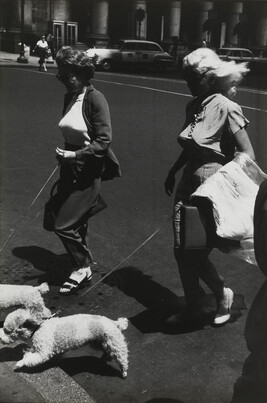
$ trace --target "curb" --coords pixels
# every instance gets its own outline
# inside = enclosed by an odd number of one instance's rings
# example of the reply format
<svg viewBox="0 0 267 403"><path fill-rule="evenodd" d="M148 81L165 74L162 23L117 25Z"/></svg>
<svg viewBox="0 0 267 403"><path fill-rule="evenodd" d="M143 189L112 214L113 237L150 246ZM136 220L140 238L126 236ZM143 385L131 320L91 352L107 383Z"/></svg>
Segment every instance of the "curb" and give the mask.
<svg viewBox="0 0 267 403"><path fill-rule="evenodd" d="M6 371L8 377L9 375L9 381L12 378L17 381L16 383L23 392L24 390L24 395L29 396L32 394L32 400L27 400L27 402L42 402L53 403L57 402L86 403L96 403L94 399L87 394L87 392L62 370L58 367L54 367L45 369L41 372L14 372L15 361L6 361L0 363L0 373ZM17 396L18 400L14 397L13 402L21 402L21 395ZM22 342L18 342L11 345L19 347ZM0 342L0 349L7 347ZM39 400L36 400L39 394ZM2 379L2 387L4 383Z"/></svg>

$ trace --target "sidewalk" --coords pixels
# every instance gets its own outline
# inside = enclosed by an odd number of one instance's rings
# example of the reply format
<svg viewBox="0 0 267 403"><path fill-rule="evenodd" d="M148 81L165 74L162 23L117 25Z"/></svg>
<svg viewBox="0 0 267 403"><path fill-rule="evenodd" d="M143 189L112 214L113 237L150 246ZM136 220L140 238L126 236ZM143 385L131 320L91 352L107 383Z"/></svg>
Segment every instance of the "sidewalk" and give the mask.
<svg viewBox="0 0 267 403"><path fill-rule="evenodd" d="M76 382L58 367L52 367L40 372L31 372L30 370L27 372L14 372L15 361L6 361L4 362L0 362L0 375L1 381L0 398L0 402L21 402L28 403L32 402L36 403L53 402L83 402L94 403L94 400L88 395L84 389L79 386ZM5 353L11 358L9 350L20 350L22 345L18 343L14 349L14 343L11 348L0 343L1 359L2 360Z"/></svg>
<svg viewBox="0 0 267 403"><path fill-rule="evenodd" d="M28 63L19 63L17 60L19 56L19 54L10 53L6 52L0 51L0 67L6 65L6 66L27 67L34 67L39 68L39 64L38 63L39 57L29 55ZM55 68L57 67L55 62L51 57L47 62L46 61L48 70L51 68Z"/></svg>

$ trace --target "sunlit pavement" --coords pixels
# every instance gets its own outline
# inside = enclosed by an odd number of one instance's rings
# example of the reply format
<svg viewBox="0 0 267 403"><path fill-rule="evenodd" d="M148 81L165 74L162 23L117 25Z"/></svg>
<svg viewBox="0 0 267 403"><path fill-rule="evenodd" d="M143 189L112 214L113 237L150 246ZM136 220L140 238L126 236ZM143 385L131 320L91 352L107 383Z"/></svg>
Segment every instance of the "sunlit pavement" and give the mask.
<svg viewBox="0 0 267 403"><path fill-rule="evenodd" d="M46 386L45 379L58 377L54 371L63 371L68 380L77 384L76 401L81 401L85 389L87 398L100 402L168 402L213 403L230 402L234 385L241 372L244 361L248 354L243 334L247 312L264 278L257 268L229 257L217 251L213 252L212 259L235 294L232 317L230 323L218 328L211 327L210 321L215 311L215 302L208 289L203 302L207 314L201 320L172 329L166 328L164 319L184 306L183 293L172 251L171 212L173 200L164 194L163 183L167 171L177 154L176 135L184 116L184 106L188 99L183 97L185 85L161 82L159 92L148 90L154 84L137 78L111 79L98 74L93 84L106 95L110 105L114 136L113 147L122 165L123 177L103 184L103 194L109 207L90 221L91 247L97 264L91 284L72 296L64 297L58 294L59 287L67 276L70 269L69 261L58 239L42 229L43 206L49 194L49 189L57 173L30 209L32 202L55 167L54 150L61 140L56 126L61 113L64 91L53 75L20 69L2 68L0 109L5 111L2 127L3 133L1 156L1 246L12 235L2 251L0 276L3 283L28 284L36 285L48 280L51 290L45 298L48 307L59 316L80 313L102 314L114 319L123 316L129 318L129 328L125 331L130 353L128 378L122 380L115 362L103 363L98 352L87 347L65 354L58 362L28 373L28 380L23 379L21 373L14 373L27 385L34 377ZM1 364L13 366L21 356L23 347L11 346L0 350ZM263 114L257 111L249 112L253 134ZM5 388L14 389L14 379L7 374L4 382ZM38 391L40 400L52 401L33 383L32 389ZM59 393L51 382L50 394L60 402ZM241 93L242 102L248 99L247 94ZM5 314L2 310L0 320L4 320Z"/></svg>

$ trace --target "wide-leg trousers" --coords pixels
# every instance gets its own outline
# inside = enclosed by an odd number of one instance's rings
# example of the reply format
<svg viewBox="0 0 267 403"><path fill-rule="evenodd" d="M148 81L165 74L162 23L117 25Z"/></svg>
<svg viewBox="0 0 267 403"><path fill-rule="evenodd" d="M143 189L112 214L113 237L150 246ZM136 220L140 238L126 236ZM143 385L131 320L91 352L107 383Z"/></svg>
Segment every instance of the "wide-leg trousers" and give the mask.
<svg viewBox="0 0 267 403"><path fill-rule="evenodd" d="M87 267L92 263L93 259L89 246L88 229L88 220L90 216L94 215L94 211L97 209L100 197L101 182L101 178L97 178L92 181L90 186L84 189L77 189L72 191L65 199L58 212L55 223L55 232L61 240L66 249L67 252L71 259L72 266L75 269Z"/></svg>

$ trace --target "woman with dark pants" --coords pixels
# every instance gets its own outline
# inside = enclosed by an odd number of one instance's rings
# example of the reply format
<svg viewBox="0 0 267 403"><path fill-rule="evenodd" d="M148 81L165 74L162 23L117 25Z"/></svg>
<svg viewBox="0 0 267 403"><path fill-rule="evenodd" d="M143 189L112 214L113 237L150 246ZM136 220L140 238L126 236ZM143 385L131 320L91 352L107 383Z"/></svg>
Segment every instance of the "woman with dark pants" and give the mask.
<svg viewBox="0 0 267 403"><path fill-rule="evenodd" d="M60 293L67 295L74 291L84 282L91 279L92 273L91 269L93 260L88 244L87 230L88 226L88 219L106 206L100 193L102 180L108 180L120 175L120 170L118 162L110 147L112 136L109 110L106 98L89 83L95 71L86 53L69 47L64 47L56 54L56 61L58 68L57 78L64 84L68 92L65 97L63 116L59 123L65 143L65 148L56 148L57 158L60 164L60 176L55 199L57 203L56 209L55 232L59 237L64 245L71 260L73 270L70 276L60 289Z"/></svg>
<svg viewBox="0 0 267 403"><path fill-rule="evenodd" d="M39 57L39 62L38 60L39 66L39 71L42 71L42 69L46 72L47 72L46 63L47 53L48 47L48 43L45 39L45 35L43 35L39 41L36 44L34 51Z"/></svg>
<svg viewBox="0 0 267 403"><path fill-rule="evenodd" d="M165 182L165 190L168 195L172 194L175 183L175 175L181 168L185 167L175 195L173 222L174 236L174 253L178 266L187 304L185 312L181 315L175 315L168 319L168 324L175 324L179 321L197 316L200 310L199 300L204 292L200 285L200 279L211 289L217 299L217 311L213 324L222 324L229 320L231 307L233 300L233 290L224 287L224 280L217 272L215 267L209 259L211 249L195 250L184 250L180 245L180 208L182 204L190 204L190 196L206 179L215 173L225 164L233 159L235 151L245 152L254 160L254 153L246 129L249 122L243 115L240 106L230 99L235 95L237 85L248 70L244 63L224 62L209 48L199 48L185 57L183 61L183 67L184 77L194 98L187 106L185 123L179 136L178 141L183 150L180 156L171 168Z"/></svg>

